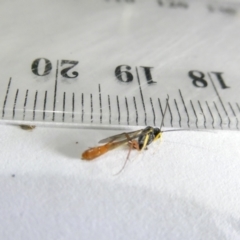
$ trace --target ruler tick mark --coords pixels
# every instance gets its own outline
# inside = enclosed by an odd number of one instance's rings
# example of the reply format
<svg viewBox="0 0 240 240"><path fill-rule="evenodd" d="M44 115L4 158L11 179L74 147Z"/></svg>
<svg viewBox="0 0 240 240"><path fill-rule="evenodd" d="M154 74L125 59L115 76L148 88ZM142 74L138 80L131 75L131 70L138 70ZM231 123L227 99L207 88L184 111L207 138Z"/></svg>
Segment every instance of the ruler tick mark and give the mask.
<svg viewBox="0 0 240 240"><path fill-rule="evenodd" d="M65 106L66 96L66 92L64 92L63 95L63 109L62 118L62 122L66 121L65 120Z"/></svg>
<svg viewBox="0 0 240 240"><path fill-rule="evenodd" d="M153 116L153 125L156 126L156 125L155 118L156 120L155 112L152 100L152 98L150 98L150 103L152 108Z"/></svg>
<svg viewBox="0 0 240 240"><path fill-rule="evenodd" d="M240 113L240 108L237 102L236 105Z"/></svg>
<svg viewBox="0 0 240 240"><path fill-rule="evenodd" d="M120 113L120 109L118 96L116 96L117 103L118 115L118 122L120 125L120 116L121 118Z"/></svg>
<svg viewBox="0 0 240 240"><path fill-rule="evenodd" d="M108 94L108 99L109 113L109 124L111 124L111 106L110 97Z"/></svg>
<svg viewBox="0 0 240 240"><path fill-rule="evenodd" d="M72 122L74 122L74 118L75 104L75 95L76 94L72 93Z"/></svg>
<svg viewBox="0 0 240 240"><path fill-rule="evenodd" d="M53 114L52 121L55 121L55 113L56 103L57 89L57 85L58 75L58 71L59 61L57 60L56 75L55 80L54 95L53 110Z"/></svg>
<svg viewBox="0 0 240 240"><path fill-rule="evenodd" d="M179 88L179 93L184 107L187 117L187 123L188 127L190 127L189 122L189 115L186 107L185 102L180 89Z"/></svg>
<svg viewBox="0 0 240 240"><path fill-rule="evenodd" d="M4 101L2 113L2 118L4 118L5 113L5 109L7 101L9 91L11 83L12 78L9 79L9 80L7 89Z"/></svg>
<svg viewBox="0 0 240 240"><path fill-rule="evenodd" d="M208 73L209 78L212 84L216 94L217 94L218 98L225 113L228 119L228 128L232 128L230 127L231 121L229 117L225 107L219 94L219 92L218 92L216 87L213 81L210 73Z"/></svg>
<svg viewBox="0 0 240 240"><path fill-rule="evenodd" d="M136 66L136 71L139 87L140 93L143 107L145 119L144 121L146 126L147 124L147 118L146 109L144 101L144 99L141 86L140 81L140 80L137 67Z"/></svg>
<svg viewBox="0 0 240 240"><path fill-rule="evenodd" d="M199 100L198 101L199 106L204 118L204 126L206 130L206 118L203 110L201 104Z"/></svg>
<svg viewBox="0 0 240 240"><path fill-rule="evenodd" d="M208 108L210 114L212 118L212 124L213 130L215 128L214 125L214 118L210 108L207 101L206 100L206 104Z"/></svg>
<svg viewBox="0 0 240 240"><path fill-rule="evenodd" d="M138 112L137 108L136 101L135 97L133 97L134 107L135 107L136 119L136 125L138 125Z"/></svg>
<svg viewBox="0 0 240 240"><path fill-rule="evenodd" d="M102 123L102 103L101 92L101 88L100 84L98 85L99 89L99 99L100 113L100 123Z"/></svg>
<svg viewBox="0 0 240 240"><path fill-rule="evenodd" d="M190 100L191 105L196 119L196 122L195 122L197 129L198 127L198 119L194 106L192 102L192 100Z"/></svg>
<svg viewBox="0 0 240 240"><path fill-rule="evenodd" d="M172 128L173 126L173 118L172 113L169 102L168 100L167 105L169 110L170 116L170 122Z"/></svg>
<svg viewBox="0 0 240 240"><path fill-rule="evenodd" d="M46 109L47 97L47 91L45 91L44 101L43 112L43 120L45 120L45 118L46 112L45 114Z"/></svg>
<svg viewBox="0 0 240 240"><path fill-rule="evenodd" d="M36 91L34 101L33 114L33 120L35 120L35 113L37 101L38 91Z"/></svg>
<svg viewBox="0 0 240 240"><path fill-rule="evenodd" d="M162 120L164 116L161 104L160 99L158 97L158 101L160 109L162 116ZM163 121L162 126L164 126L164 122Z"/></svg>
<svg viewBox="0 0 240 240"><path fill-rule="evenodd" d="M82 111L81 122L83 122L84 118L84 93L82 93L81 103L82 107Z"/></svg>
<svg viewBox="0 0 240 240"><path fill-rule="evenodd" d="M25 119L26 107L27 103L28 93L29 90L26 90L25 98L24 102L23 111L23 121Z"/></svg>
<svg viewBox="0 0 240 240"><path fill-rule="evenodd" d="M222 118L217 107L216 103L213 101L215 108L217 111L218 115L220 119L220 126L222 130Z"/></svg>
<svg viewBox="0 0 240 240"><path fill-rule="evenodd" d="M237 129L239 129L238 126L238 119L232 106L230 102L228 102L228 103L230 107L232 112L236 119L236 125Z"/></svg>
<svg viewBox="0 0 240 240"><path fill-rule="evenodd" d="M240 113L240 107L237 102L236 105Z"/></svg>
<svg viewBox="0 0 240 240"><path fill-rule="evenodd" d="M15 98L13 108L13 114L12 118L14 119L15 115L15 111L17 100L19 89L17 89L15 96Z"/></svg>
<svg viewBox="0 0 240 240"><path fill-rule="evenodd" d="M93 99L92 94L90 94L90 98L91 110L91 123L93 123Z"/></svg>
<svg viewBox="0 0 240 240"><path fill-rule="evenodd" d="M127 99L125 96L125 102L127 113L127 123L129 126L129 111Z"/></svg>
<svg viewBox="0 0 240 240"><path fill-rule="evenodd" d="M179 125L181 128L181 117L177 103L176 99L174 99L175 105L178 113L179 119Z"/></svg>

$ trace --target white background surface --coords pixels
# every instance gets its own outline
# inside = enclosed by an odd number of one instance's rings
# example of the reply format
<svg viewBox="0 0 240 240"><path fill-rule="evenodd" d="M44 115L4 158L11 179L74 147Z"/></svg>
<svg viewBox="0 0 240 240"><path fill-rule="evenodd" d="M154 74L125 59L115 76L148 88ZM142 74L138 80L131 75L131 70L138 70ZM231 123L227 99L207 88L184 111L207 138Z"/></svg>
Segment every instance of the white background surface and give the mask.
<svg viewBox="0 0 240 240"><path fill-rule="evenodd" d="M0 239L103 239L240 239L240 206L239 202L240 190L240 134L236 132L220 131L215 133L211 132L174 132L164 134L161 144L157 143L142 153L132 152L130 161L121 175L113 176L123 166L128 149L117 149L91 162L79 160L81 153L86 149L97 144L98 140L120 132L116 131L91 130L38 127L31 132L25 131L16 126L0 125L1 138L0 167ZM65 25L64 14L60 15L53 11L54 3L49 10L47 1L32 6L27 0L21 4L14 0L10 4L2 3L2 13L5 17L9 16L9 20L3 29L4 35L8 33L12 36L10 41L16 41L16 49L9 48L5 56L7 60L8 54L18 57L16 53L19 49L27 49L27 52L21 51L21 58L25 55L30 59L41 53L46 45L51 46L51 53L58 58L61 54L57 55L58 46L54 48L57 38L67 39L62 26L68 29L74 39L75 31L71 32L70 23ZM33 14L34 7L40 22L43 17L59 16L60 23L54 34L49 26L45 30L45 42L38 43L38 28L31 22L26 21L27 17ZM60 11L68 9L68 13L74 8L63 2L55 7ZM36 45L29 44L28 39L33 34L36 38ZM1 46L9 46L7 41L3 41ZM67 50L62 55L70 54ZM75 7L74 15L78 13ZM11 31L17 27L18 31ZM17 41L20 34L20 41ZM11 65L11 61L6 62Z"/></svg>
<svg viewBox="0 0 240 240"><path fill-rule="evenodd" d="M240 207L239 203L240 187L239 173L240 169L240 152L239 148L240 136L238 132L223 132L217 133L195 132L185 132L165 133L161 145L156 144L141 154L133 153L132 160L120 175L113 176L121 167L127 154L127 149L121 149L113 151L93 162L88 162L78 159L84 149L97 143L97 140L120 131L99 131L72 129L38 128L31 132L25 131L16 126L1 126L1 148L0 157L1 161L0 234L0 239L131 239L240 239L239 222Z"/></svg>

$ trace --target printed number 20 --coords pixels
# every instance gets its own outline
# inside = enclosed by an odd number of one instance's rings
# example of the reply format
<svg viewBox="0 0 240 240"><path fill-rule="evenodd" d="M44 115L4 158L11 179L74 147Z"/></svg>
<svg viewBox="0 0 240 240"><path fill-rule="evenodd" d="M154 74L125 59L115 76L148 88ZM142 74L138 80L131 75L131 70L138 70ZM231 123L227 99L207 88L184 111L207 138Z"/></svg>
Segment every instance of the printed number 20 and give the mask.
<svg viewBox="0 0 240 240"><path fill-rule="evenodd" d="M49 75L52 69L52 64L48 59L44 58L38 58L33 61L31 68L33 73L38 76L44 76ZM66 78L74 78L78 77L78 72L74 71L70 74L73 76L71 76L68 74L69 70L70 70L78 64L78 61L66 60L61 60L61 66L65 65L66 64L70 65L70 66L63 68L60 73L61 73L62 76ZM41 74L39 70L39 65L42 64L44 65L44 70ZM45 63L40 63L43 62Z"/></svg>

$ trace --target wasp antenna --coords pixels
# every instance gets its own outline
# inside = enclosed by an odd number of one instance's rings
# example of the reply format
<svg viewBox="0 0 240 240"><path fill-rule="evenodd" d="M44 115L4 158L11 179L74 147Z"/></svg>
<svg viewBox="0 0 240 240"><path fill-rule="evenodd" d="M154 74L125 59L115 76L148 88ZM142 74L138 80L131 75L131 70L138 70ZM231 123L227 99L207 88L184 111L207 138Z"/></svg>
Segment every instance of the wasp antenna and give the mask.
<svg viewBox="0 0 240 240"><path fill-rule="evenodd" d="M162 121L160 127L160 132L163 125L164 121L164 120L166 113L168 107L169 95L167 95L166 104L166 105L163 115Z"/></svg>
<svg viewBox="0 0 240 240"><path fill-rule="evenodd" d="M128 158L126 158L126 159L123 166L122 167L117 173L113 174L115 176L120 174L124 169L128 161Z"/></svg>

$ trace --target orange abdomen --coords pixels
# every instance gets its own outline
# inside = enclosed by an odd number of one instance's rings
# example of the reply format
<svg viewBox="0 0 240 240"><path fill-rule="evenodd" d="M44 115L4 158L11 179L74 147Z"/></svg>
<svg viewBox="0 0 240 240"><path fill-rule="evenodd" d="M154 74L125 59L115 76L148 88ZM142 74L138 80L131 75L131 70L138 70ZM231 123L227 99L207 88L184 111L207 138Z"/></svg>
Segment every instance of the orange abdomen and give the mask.
<svg viewBox="0 0 240 240"><path fill-rule="evenodd" d="M91 148L87 150L82 153L82 159L85 160L92 160L102 155L108 151L109 149L107 145L104 145L102 146Z"/></svg>
<svg viewBox="0 0 240 240"><path fill-rule="evenodd" d="M109 151L114 149L120 146L128 143L128 140L121 140L123 141L115 142L110 142L104 145L91 148L83 152L82 157L83 160L92 160L104 154Z"/></svg>

